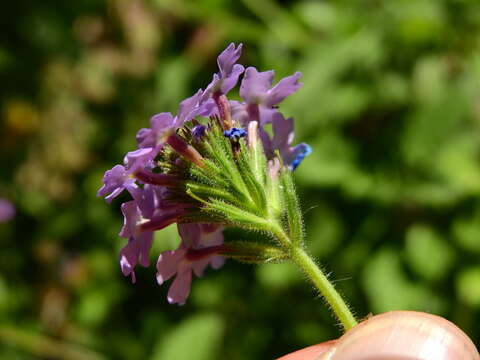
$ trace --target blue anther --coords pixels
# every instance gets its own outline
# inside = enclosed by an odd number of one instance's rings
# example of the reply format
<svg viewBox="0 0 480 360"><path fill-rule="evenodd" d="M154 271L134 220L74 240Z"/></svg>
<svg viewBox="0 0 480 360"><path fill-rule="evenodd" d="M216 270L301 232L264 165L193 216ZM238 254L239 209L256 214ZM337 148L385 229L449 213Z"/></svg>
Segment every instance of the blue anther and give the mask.
<svg viewBox="0 0 480 360"><path fill-rule="evenodd" d="M224 134L225 137L232 139L235 141L237 141L241 138L246 136L247 135L247 131L245 129L239 128L235 128L234 126L234 128L227 130L225 130L223 134Z"/></svg>
<svg viewBox="0 0 480 360"><path fill-rule="evenodd" d="M202 125L197 125L193 127L192 131L192 135L195 140L199 140L204 136L206 135L206 126Z"/></svg>
<svg viewBox="0 0 480 360"><path fill-rule="evenodd" d="M309 155L312 151L312 148L307 144L303 143L298 145L299 151L297 155L294 159L290 165L291 171L295 170L305 157Z"/></svg>

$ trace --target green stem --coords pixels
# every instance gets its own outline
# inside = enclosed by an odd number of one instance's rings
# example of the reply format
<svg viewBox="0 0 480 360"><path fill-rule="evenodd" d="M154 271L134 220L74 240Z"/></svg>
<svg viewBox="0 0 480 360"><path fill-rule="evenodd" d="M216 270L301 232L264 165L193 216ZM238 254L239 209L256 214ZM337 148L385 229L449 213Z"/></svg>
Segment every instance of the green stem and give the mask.
<svg viewBox="0 0 480 360"><path fill-rule="evenodd" d="M325 299L338 319L342 324L346 332L357 324L356 320L349 308L338 292L337 292L324 273L320 269L310 256L306 252L302 247L292 246L291 251L293 261L300 267Z"/></svg>

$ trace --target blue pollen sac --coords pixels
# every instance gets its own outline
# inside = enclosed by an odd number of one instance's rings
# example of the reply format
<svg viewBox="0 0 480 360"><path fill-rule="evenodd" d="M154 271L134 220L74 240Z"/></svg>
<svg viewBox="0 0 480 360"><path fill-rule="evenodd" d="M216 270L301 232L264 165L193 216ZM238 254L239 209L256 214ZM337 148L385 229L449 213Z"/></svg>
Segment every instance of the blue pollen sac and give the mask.
<svg viewBox="0 0 480 360"><path fill-rule="evenodd" d="M235 127L229 130L225 130L223 134L224 134L225 137L232 139L235 141L237 141L241 138L246 136L247 135L247 131L245 129L239 128L235 128Z"/></svg>
<svg viewBox="0 0 480 360"><path fill-rule="evenodd" d="M312 148L307 144L302 143L302 144L298 145L301 147L300 151L290 165L290 167L292 171L296 169L301 162L302 162L304 158L310 154L311 154L312 150Z"/></svg>
<svg viewBox="0 0 480 360"><path fill-rule="evenodd" d="M206 135L206 126L202 125L197 125L193 127L192 132L192 136L193 136L195 140L199 140L204 136Z"/></svg>

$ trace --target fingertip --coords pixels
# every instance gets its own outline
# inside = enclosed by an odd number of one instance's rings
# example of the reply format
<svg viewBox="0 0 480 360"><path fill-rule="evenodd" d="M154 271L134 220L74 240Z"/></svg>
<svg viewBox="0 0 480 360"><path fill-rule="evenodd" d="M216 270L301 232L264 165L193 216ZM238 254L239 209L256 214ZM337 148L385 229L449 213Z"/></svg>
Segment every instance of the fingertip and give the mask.
<svg viewBox="0 0 480 360"><path fill-rule="evenodd" d="M311 346L294 352L277 359L278 360L314 360L318 359L318 357L326 352L331 349L336 342L336 340L332 340L323 343Z"/></svg>

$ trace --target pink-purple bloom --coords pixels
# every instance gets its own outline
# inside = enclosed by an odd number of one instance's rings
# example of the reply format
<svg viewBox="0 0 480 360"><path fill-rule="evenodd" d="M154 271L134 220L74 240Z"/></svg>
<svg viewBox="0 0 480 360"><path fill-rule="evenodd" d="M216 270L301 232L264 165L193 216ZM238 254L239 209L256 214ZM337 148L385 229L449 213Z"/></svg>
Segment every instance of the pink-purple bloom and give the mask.
<svg viewBox="0 0 480 360"><path fill-rule="evenodd" d="M163 146L168 136L176 130L184 125L188 121L193 119L197 116L209 116L213 111L214 102L200 102L204 92L200 89L197 93L181 102L179 107L177 116L174 117L171 113L164 112L154 115L150 120L151 127L147 129L144 128L139 130L136 137L139 148L157 148Z"/></svg>
<svg viewBox="0 0 480 360"><path fill-rule="evenodd" d="M245 68L241 65L236 63L241 56L242 44L237 47L232 43L217 57L217 62L219 69L219 73L214 74L212 81L207 87L203 96L204 98L212 95L213 94L227 94L230 90L236 86L239 77L243 72Z"/></svg>
<svg viewBox="0 0 480 360"><path fill-rule="evenodd" d="M262 105L266 107L272 107L278 104L289 95L297 91L302 86L298 81L302 73L298 72L290 76L281 79L276 85L272 87L274 75L273 71L258 72L256 68L250 67L246 69L244 77L240 87L240 95L247 104L255 104Z"/></svg>
<svg viewBox="0 0 480 360"><path fill-rule="evenodd" d="M212 226L207 224L179 224L179 232L182 239L180 246L176 250L163 252L160 256L157 263L157 281L159 285L175 276L168 292L167 298L169 303L184 304L189 294L192 277L192 272L198 277L202 277L204 271L209 264L215 269L220 268L224 262L224 257L217 255L223 240L222 228L212 228Z"/></svg>
<svg viewBox="0 0 480 360"><path fill-rule="evenodd" d="M106 201L110 202L116 197L122 193L125 189L129 191L131 195L135 198L138 192L138 186L135 181L135 178L126 170L124 166L120 165L115 165L111 170L106 171L102 180L104 185L97 191L97 196L105 196Z"/></svg>
<svg viewBox="0 0 480 360"><path fill-rule="evenodd" d="M16 211L14 206L11 202L6 199L2 198L0 198L0 223L10 221L15 215Z"/></svg>
<svg viewBox="0 0 480 360"><path fill-rule="evenodd" d="M109 203L126 189L132 198L120 206L125 220L119 236L129 240L120 252L120 264L123 274L136 281L135 266L149 267L150 253L154 237L154 232L177 222L181 243L177 249L164 252L159 256L157 263L157 282L161 284L174 277L168 293L168 302L184 304L189 293L192 275L202 276L208 265L217 270L224 262L223 227L197 220L201 211L202 203L185 194L185 164L192 163L202 168L204 163L200 149L214 121L222 126L223 133L240 152L239 142L248 135L246 129L252 130L261 139L272 177L277 177L282 166L293 171L312 150L305 144L294 145L293 118L285 119L278 108L278 104L301 87L299 80L301 74L297 72L273 85L274 71L260 72L252 66L246 69L237 62L241 55L242 45L235 46L232 42L217 58L218 71L204 90L199 90L192 96L182 101L175 116L167 112L158 113L150 118L150 127L140 129L136 135L137 147L124 156L123 165L117 165L104 173L103 186L96 193ZM239 93L243 102L228 100L226 96L236 86L243 73ZM266 130L267 125L272 127L272 135ZM2 204L0 198L0 222ZM282 161L277 158L279 153Z"/></svg>

